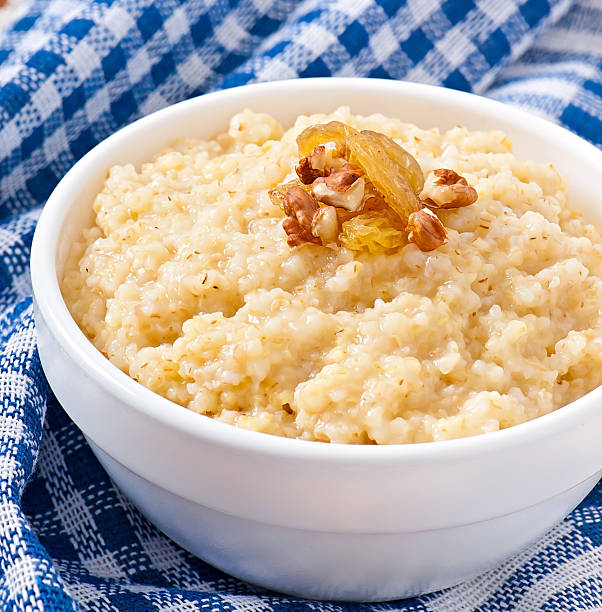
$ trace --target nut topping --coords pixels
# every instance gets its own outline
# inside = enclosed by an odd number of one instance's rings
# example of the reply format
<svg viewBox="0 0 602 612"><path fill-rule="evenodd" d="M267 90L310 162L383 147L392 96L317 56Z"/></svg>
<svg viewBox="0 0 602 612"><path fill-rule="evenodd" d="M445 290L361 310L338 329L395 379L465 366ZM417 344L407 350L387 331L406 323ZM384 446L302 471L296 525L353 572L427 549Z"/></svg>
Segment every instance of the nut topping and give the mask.
<svg viewBox="0 0 602 612"><path fill-rule="evenodd" d="M309 231L299 223L297 219L293 217L287 217L282 221L282 226L288 237L287 240L287 244L292 247L307 243L311 243L319 245L321 244L320 238L314 237L311 233L311 227Z"/></svg>
<svg viewBox="0 0 602 612"><path fill-rule="evenodd" d="M425 180L419 161L386 134L365 130L360 132L338 120L327 123L309 126L298 135L297 143L301 159L295 169L300 180L278 185L268 192L273 204L282 208L287 216L282 225L288 237L288 245L296 246L306 242L321 245L333 243L357 252L386 253L402 247L409 241L415 243L422 251L432 251L446 242L447 234L442 222L430 209L451 209L470 205L477 200L478 194L461 175L450 169L440 168L430 172Z"/></svg>
<svg viewBox="0 0 602 612"><path fill-rule="evenodd" d="M281 224L288 237L286 242L291 246L298 246L306 242L320 245L337 241L339 230L339 224L336 209L332 206L320 206L309 193L299 186L290 186L284 198L284 211L287 217Z"/></svg>
<svg viewBox="0 0 602 612"><path fill-rule="evenodd" d="M298 176L303 184L309 184L313 183L315 179L325 176L327 172L325 167L326 165L326 149L324 145L320 145L315 147L310 155L301 159L295 169Z"/></svg>
<svg viewBox="0 0 602 612"><path fill-rule="evenodd" d="M346 163L343 167L334 169L332 169L329 175L325 179L326 185L331 189L338 192L346 192L358 179L364 175L364 171L359 167L352 164Z"/></svg>
<svg viewBox="0 0 602 612"><path fill-rule="evenodd" d="M284 202L284 211L287 216L296 217L300 224L305 227L310 227L314 215L317 211L319 207L317 203L305 190L300 187L293 185L287 191Z"/></svg>
<svg viewBox="0 0 602 612"><path fill-rule="evenodd" d="M419 196L427 206L437 209L445 209L463 207L473 204L477 199L478 195L475 189L468 184L465 178L450 169L441 168L434 170L427 175L424 186Z"/></svg>
<svg viewBox="0 0 602 612"><path fill-rule="evenodd" d="M339 232L339 226L337 213L335 207L331 206L324 206L319 208L312 221L312 232L313 236L320 238L323 244L332 243L336 243Z"/></svg>
<svg viewBox="0 0 602 612"><path fill-rule="evenodd" d="M321 239L312 234L312 224L314 217L319 210L319 206L315 200L305 190L298 186L294 185L289 188L284 199L284 211L287 217L283 222L282 226L288 236L287 243L291 246L297 246L305 242L317 244L322 244Z"/></svg>
<svg viewBox="0 0 602 612"><path fill-rule="evenodd" d="M444 244L446 237L446 232L444 227L440 220L429 208L424 208L411 214L410 214L406 231L408 234L408 240L414 243L423 251L431 251Z"/></svg>
<svg viewBox="0 0 602 612"><path fill-rule="evenodd" d="M327 204L353 211L357 211L361 209L363 201L365 188L365 180L362 178L363 172L360 168L351 164L346 164L341 168L333 169L328 177L319 178L314 181L312 188L313 195L319 200Z"/></svg>
<svg viewBox="0 0 602 612"><path fill-rule="evenodd" d="M319 200L327 204L355 212L360 210L362 207L365 183L364 179L360 178L351 187L344 191L340 191L334 190L328 186L324 179L319 179L314 182L312 189L313 195Z"/></svg>

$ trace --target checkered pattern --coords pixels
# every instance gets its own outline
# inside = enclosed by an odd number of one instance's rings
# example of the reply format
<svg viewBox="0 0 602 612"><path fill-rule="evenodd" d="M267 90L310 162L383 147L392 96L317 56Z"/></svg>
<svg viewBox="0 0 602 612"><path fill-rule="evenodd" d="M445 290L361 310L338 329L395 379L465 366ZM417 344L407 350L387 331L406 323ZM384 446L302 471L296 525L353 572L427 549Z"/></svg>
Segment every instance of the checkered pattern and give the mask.
<svg viewBox="0 0 602 612"><path fill-rule="evenodd" d="M521 58L500 73L487 94L501 101L517 105L561 124L597 145L602 147L602 116L600 102L602 95L602 0L584 0L573 6L563 19L546 30L524 54Z"/></svg>
<svg viewBox="0 0 602 612"><path fill-rule="evenodd" d="M222 0L24 0L11 27L0 34L0 450L0 605L6 610L115 610L228 611L307 610L337 612L346 610L453 611L602 610L602 482L571 515L536 544L493 571L445 592L378 606L307 602L262 591L218 572L179 548L150 525L111 484L80 434L57 405L44 380L36 350L28 270L29 250L39 208L65 171L96 143L129 121L171 103L216 88L282 78L333 75L407 79L478 92L523 107L561 123L602 147L602 2L598 0Z"/></svg>

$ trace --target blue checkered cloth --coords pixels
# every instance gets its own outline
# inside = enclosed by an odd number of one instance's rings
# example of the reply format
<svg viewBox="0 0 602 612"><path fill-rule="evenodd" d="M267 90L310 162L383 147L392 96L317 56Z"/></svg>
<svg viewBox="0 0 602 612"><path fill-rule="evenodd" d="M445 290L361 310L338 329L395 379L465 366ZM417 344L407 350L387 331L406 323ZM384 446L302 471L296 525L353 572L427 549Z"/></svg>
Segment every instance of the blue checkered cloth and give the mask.
<svg viewBox="0 0 602 612"><path fill-rule="evenodd" d="M214 89L273 79L333 75L408 79L485 94L553 119L602 148L602 0L321 0L89 0L24 0L15 21L0 36L0 393L0 603L5 610L45 610L298 611L388 610L411 611L539 611L602 610L602 482L570 516L534 545L491 572L445 592L376 606L309 602L266 592L220 573L178 547L149 524L109 481L79 432L57 404L44 379L36 349L28 265L31 240L39 209L63 174L90 148L126 123L169 104Z"/></svg>

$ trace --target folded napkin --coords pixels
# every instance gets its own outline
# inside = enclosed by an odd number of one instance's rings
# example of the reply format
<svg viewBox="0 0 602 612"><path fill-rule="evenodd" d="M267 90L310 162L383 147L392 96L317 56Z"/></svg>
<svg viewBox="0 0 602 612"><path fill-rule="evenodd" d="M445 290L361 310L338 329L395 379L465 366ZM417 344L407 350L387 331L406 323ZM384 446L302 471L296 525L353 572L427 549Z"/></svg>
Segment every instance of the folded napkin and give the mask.
<svg viewBox="0 0 602 612"><path fill-rule="evenodd" d="M228 611L307 610L337 612L345 610L464 611L602 610L602 482L571 515L538 542L498 568L460 586L423 597L376 605L309 602L264 591L221 573L185 552L150 525L110 482L75 426L70 422L47 387L37 354L28 266L30 245L39 209L63 174L92 146L131 120L177 101L214 89L263 80L328 75L407 79L477 92L520 106L559 122L602 148L602 3L598 0L358 0L352 1L210 0L25 0L19 19L0 34L0 395L0 605L6 610L117 610Z"/></svg>

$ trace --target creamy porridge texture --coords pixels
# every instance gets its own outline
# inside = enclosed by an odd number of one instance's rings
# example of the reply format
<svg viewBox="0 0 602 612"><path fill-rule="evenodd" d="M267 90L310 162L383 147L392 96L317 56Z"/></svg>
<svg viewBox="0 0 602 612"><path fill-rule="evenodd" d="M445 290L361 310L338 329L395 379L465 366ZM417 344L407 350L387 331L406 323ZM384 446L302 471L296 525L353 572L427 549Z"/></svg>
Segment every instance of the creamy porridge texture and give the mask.
<svg viewBox="0 0 602 612"><path fill-rule="evenodd" d="M289 437L347 443L409 443L462 437L509 427L557 409L602 383L602 242L599 230L585 222L568 203L563 179L552 166L515 159L509 139L499 132L470 132L460 126L441 134L379 115L359 117L343 107L330 115L301 116L287 132L268 115L245 110L232 118L229 131L209 141L182 140L138 169L130 165L113 167L94 205L96 223L71 250L61 288L74 319L99 350L127 374L157 393L192 410L241 427ZM288 244L282 225L285 214L270 200L269 190L292 179L300 156L294 138L308 126L333 120L391 136L417 158L425 174L437 168L452 168L477 190L479 200L467 207L436 211L447 232L446 243L426 252L409 242L387 253L354 252L340 245Z"/></svg>

